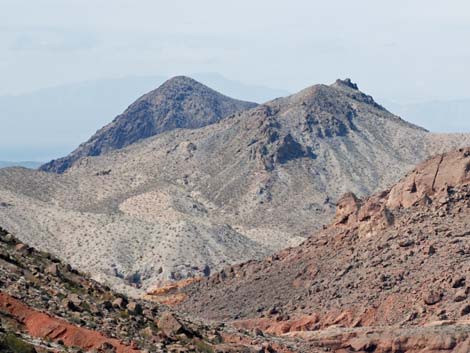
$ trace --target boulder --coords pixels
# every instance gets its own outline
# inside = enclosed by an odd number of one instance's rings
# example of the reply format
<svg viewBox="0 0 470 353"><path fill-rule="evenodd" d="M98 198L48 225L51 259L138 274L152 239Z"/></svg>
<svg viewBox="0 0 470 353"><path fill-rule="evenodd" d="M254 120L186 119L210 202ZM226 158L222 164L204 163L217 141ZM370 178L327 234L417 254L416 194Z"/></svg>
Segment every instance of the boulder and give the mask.
<svg viewBox="0 0 470 353"><path fill-rule="evenodd" d="M49 274L54 276L58 276L59 274L59 268L57 263L53 263L45 269L45 272Z"/></svg>
<svg viewBox="0 0 470 353"><path fill-rule="evenodd" d="M128 309L129 314L134 315L141 315L143 310L141 305L138 303L134 302L130 302L127 306L127 311Z"/></svg>
<svg viewBox="0 0 470 353"><path fill-rule="evenodd" d="M426 292L423 297L424 303L428 305L432 305L436 304L441 301L442 297L442 293L439 291L433 290L429 290L431 291Z"/></svg>
<svg viewBox="0 0 470 353"><path fill-rule="evenodd" d="M172 313L166 312L165 312L158 321L157 324L158 328L167 336L173 336L184 332L184 328L182 324L180 322Z"/></svg>
<svg viewBox="0 0 470 353"><path fill-rule="evenodd" d="M81 306L83 302L81 298L76 294L75 293L68 296L69 299L73 304L77 306Z"/></svg>
<svg viewBox="0 0 470 353"><path fill-rule="evenodd" d="M457 276L459 277L455 277L452 281L452 287L455 288L459 288L464 286L466 281L466 280L465 276Z"/></svg>
<svg viewBox="0 0 470 353"><path fill-rule="evenodd" d="M464 301L467 297L467 295L466 290L462 289L457 291L454 297L454 301L456 302L460 302Z"/></svg>
<svg viewBox="0 0 470 353"><path fill-rule="evenodd" d="M15 250L22 253L26 253L30 252L30 247L25 244L21 243L20 243L15 246Z"/></svg>
<svg viewBox="0 0 470 353"><path fill-rule="evenodd" d="M461 316L465 316L469 314L470 314L470 306L469 304L465 304L460 310L460 314Z"/></svg>
<svg viewBox="0 0 470 353"><path fill-rule="evenodd" d="M112 306L115 308L124 309L126 308L128 303L127 299L126 299L122 297L118 297L112 302Z"/></svg>
<svg viewBox="0 0 470 353"><path fill-rule="evenodd" d="M73 303L70 299L66 298L61 301L61 303L62 307L69 311L78 312L82 311L81 310L81 308Z"/></svg>
<svg viewBox="0 0 470 353"><path fill-rule="evenodd" d="M338 202L336 208L336 212L334 220L334 224L345 224L343 225L350 224L356 222L357 218L357 214L361 206L361 203L354 193L347 193L341 197L341 198Z"/></svg>

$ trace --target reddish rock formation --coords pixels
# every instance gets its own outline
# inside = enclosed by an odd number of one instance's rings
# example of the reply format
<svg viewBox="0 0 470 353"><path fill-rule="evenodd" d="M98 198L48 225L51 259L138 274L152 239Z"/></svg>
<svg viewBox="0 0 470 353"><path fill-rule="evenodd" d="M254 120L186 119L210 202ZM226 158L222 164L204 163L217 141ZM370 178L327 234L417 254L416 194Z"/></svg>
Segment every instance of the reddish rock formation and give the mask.
<svg viewBox="0 0 470 353"><path fill-rule="evenodd" d="M186 299L186 295L179 292L180 289L185 287L193 283L201 280L200 276L195 278L191 278L176 282L167 284L167 285L150 290L147 295L144 296L145 299L153 301L162 304L172 306L176 305L180 303Z"/></svg>
<svg viewBox="0 0 470 353"><path fill-rule="evenodd" d="M175 352L222 352L227 353L298 352L297 348L291 351L284 349L284 341L279 343L272 342L267 338L237 331L232 328L208 323L195 322L164 307L151 302L135 299L131 300L90 279L68 265L62 264L57 258L18 242L16 238L0 227L0 351L8 353L24 352L29 353L80 353L85 351L104 353ZM224 336L231 337L229 341L224 341ZM231 343L238 336L239 342Z"/></svg>
<svg viewBox="0 0 470 353"><path fill-rule="evenodd" d="M75 326L64 320L52 317L46 314L33 309L4 293L0 293L0 310L9 314L21 324L26 326L27 331L31 336L45 339L49 339L55 342L61 341L65 346L74 347L78 347L87 350L97 349L105 345L109 345L115 348L116 353L138 353L141 351L125 345L118 340L105 337L101 333Z"/></svg>
<svg viewBox="0 0 470 353"><path fill-rule="evenodd" d="M391 189L387 202L387 207L397 208L401 206L408 208L420 201L427 202L432 198L438 202L445 203L449 190L454 187L470 184L470 148L466 148L439 156L426 161Z"/></svg>
<svg viewBox="0 0 470 353"><path fill-rule="evenodd" d="M255 261L230 267L208 279L181 288L178 292L187 296L186 300L176 306L180 309L205 318L233 322L237 327L249 330L259 329L266 333L304 338L311 344L326 347L335 352L365 351L384 352L409 352L468 351L470 327L467 322L469 313L470 271L470 147L436 157L422 164L389 190L360 201L354 194L347 194L339 201L335 220L332 225L310 238L298 247L285 250L262 261Z"/></svg>

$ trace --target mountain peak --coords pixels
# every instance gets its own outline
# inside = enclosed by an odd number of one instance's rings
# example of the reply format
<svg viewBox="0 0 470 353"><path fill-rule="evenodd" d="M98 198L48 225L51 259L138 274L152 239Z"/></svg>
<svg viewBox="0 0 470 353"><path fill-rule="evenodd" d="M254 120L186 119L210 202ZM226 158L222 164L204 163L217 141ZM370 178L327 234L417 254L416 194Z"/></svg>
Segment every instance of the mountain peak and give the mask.
<svg viewBox="0 0 470 353"><path fill-rule="evenodd" d="M180 128L193 129L198 128L215 123L226 117L238 112L255 107L256 103L241 101L226 96L187 76L175 76L165 82L156 89L146 94L130 105L124 113L116 117L112 122L101 129L93 136L68 156L45 164L40 169L44 171L62 173L73 165L76 160L86 156L97 156L110 151L120 149L146 138L168 131Z"/></svg>
<svg viewBox="0 0 470 353"><path fill-rule="evenodd" d="M201 87L205 87L209 89L210 88L206 86L194 79L190 77L182 75L178 75L180 76L175 76L169 79L162 84L158 89L162 89L168 87L197 87L197 86Z"/></svg>
<svg viewBox="0 0 470 353"><path fill-rule="evenodd" d="M355 90L359 90L358 86L356 83L352 82L350 78L347 78L343 80L338 78L332 86L341 87L347 87Z"/></svg>
<svg viewBox="0 0 470 353"><path fill-rule="evenodd" d="M163 83L156 89L150 92L142 97L148 100L152 100L152 97L160 97L159 101L161 102L163 98L169 102L174 101L178 104L187 99L194 100L198 99L217 102L216 101L227 99L232 99L196 80L187 76L174 76ZM234 98L233 101L237 101Z"/></svg>

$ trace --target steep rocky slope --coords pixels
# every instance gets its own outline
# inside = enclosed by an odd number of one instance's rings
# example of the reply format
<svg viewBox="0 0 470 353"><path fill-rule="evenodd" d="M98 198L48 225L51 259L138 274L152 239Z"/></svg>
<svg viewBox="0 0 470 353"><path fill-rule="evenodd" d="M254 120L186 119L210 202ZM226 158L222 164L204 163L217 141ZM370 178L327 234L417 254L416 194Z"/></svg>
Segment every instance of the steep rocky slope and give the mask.
<svg viewBox="0 0 470 353"><path fill-rule="evenodd" d="M148 93L137 100L122 114L116 117L112 122L101 129L86 142L81 145L67 157L52 161L39 168L44 171L62 173L73 165L77 159L87 156L96 156L114 150L119 149L143 139L171 130L181 128L187 128L192 129L202 127L214 123L231 114L254 107L255 103L240 101L225 96L188 77L178 76L167 81L155 90Z"/></svg>
<svg viewBox="0 0 470 353"><path fill-rule="evenodd" d="M165 307L141 300L132 300L101 285L47 253L39 252L25 244L17 241L12 235L0 228L0 351L5 353L86 352L121 353L166 352L223 352L228 353L249 352L293 352L287 347L292 345L261 337L257 337L227 327L199 322L193 322L187 318L177 315Z"/></svg>
<svg viewBox="0 0 470 353"><path fill-rule="evenodd" d="M170 281L207 275L227 265L260 258L286 247L298 244L330 220L334 213L334 204L344 192L351 191L362 196L389 185L397 180L417 163L432 154L470 144L470 135L435 135L408 123L388 112L348 80L339 80L332 85L315 85L291 96L275 100L249 110L234 114L214 124L198 129L179 129L163 133L117 151L112 151L100 156L82 158L62 175L16 168L0 170L0 221L21 239L41 249L45 248L66 259L73 265L90 272L97 279L117 285L121 283L144 289Z"/></svg>
<svg viewBox="0 0 470 353"><path fill-rule="evenodd" d="M239 327L260 329L265 332L302 338L314 345L326 347L339 352L361 351L374 352L439 352L444 351L467 352L470 348L470 147L429 159L388 190L360 200L351 192L340 199L332 224L297 247L282 251L265 259L229 267L207 279L201 279L175 291L177 308L203 318L234 322ZM150 296L157 300L160 294L157 290Z"/></svg>

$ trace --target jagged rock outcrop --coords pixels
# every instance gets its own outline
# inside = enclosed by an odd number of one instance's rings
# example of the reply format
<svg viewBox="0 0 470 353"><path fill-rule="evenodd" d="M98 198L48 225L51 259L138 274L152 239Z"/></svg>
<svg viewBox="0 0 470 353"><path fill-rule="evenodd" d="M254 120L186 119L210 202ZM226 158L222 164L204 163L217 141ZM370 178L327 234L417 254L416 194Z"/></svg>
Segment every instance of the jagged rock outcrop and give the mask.
<svg viewBox="0 0 470 353"><path fill-rule="evenodd" d="M302 338L317 347L328 347L333 352L362 351L385 352L459 351L465 352L470 341L469 321L470 305L469 299L470 247L470 179L468 175L470 147L440 155L423 163L388 190L363 199L349 193L338 201L337 214L332 224L297 247L279 252L261 261L254 261L226 268L208 278L179 287L180 300L174 304L178 309L212 320L232 321L238 327L251 330L260 329L267 333Z"/></svg>
<svg viewBox="0 0 470 353"><path fill-rule="evenodd" d="M435 158L429 160L411 173L399 183L391 189L387 204L390 207L409 207L418 202L429 202L431 198L440 200L440 202L445 203L448 191L457 186L466 184L470 182L470 150L466 148L451 153L443 154Z"/></svg>
<svg viewBox="0 0 470 353"><path fill-rule="evenodd" d="M120 149L143 139L168 131L180 128L186 128L193 129L212 124L234 113L255 107L256 103L245 102L230 98L219 93L188 77L178 76L167 81L155 90L148 93L137 100L122 114L116 117L112 122L101 129L87 141L66 157L54 160L40 167L41 170L49 172L63 173L73 165L78 159L88 156L97 156L113 150Z"/></svg>

